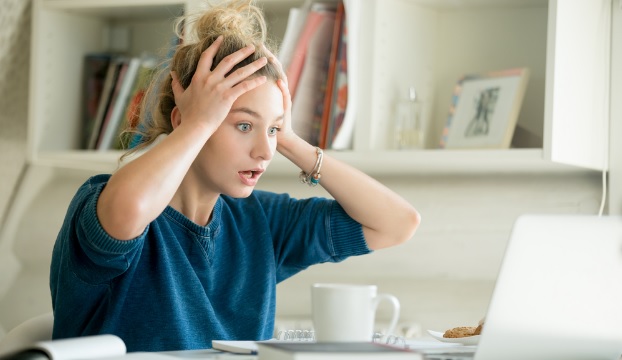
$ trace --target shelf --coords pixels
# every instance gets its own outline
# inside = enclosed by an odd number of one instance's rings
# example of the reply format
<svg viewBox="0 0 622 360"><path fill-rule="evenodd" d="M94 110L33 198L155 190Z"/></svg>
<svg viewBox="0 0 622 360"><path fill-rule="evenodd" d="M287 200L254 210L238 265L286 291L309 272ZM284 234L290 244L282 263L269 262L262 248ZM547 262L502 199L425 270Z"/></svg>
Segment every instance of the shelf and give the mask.
<svg viewBox="0 0 622 360"><path fill-rule="evenodd" d="M358 66L358 92L352 96L357 122L354 132L354 151L326 151L331 155L373 176L419 176L429 174L569 173L590 173L595 171L562 164L573 163L588 169L603 168L607 160L600 150L607 131L599 120L604 116L571 116L576 103L590 103L595 109L586 114L598 114L607 97L594 90L584 91L581 94L596 94L591 101L556 100L555 109L551 105L563 89L606 89L591 78L608 79L606 72L592 78L588 70L605 68L595 60L597 66L566 64L569 60L582 58L571 52L559 52L556 63L550 63L549 49L559 40L576 37L576 20L562 23L551 16L566 5L578 19L590 20L588 29L604 30L597 23L604 8L598 2L572 3L543 0L379 0L364 3L354 0L349 3L354 13L360 12L360 27L354 31L362 40L352 58L360 59ZM81 119L79 114L82 86L74 70L81 67L84 54L105 51L108 45L104 35L116 26L131 26L130 54L158 49L170 33L170 15L195 8L200 2L195 0L38 0L34 3L33 40L31 75L29 153L34 164L97 172L113 172L116 168L120 152L72 151L80 146ZM530 86L518 122L519 126L540 142L516 142L521 146L535 147L504 150L449 150L391 151L392 112L397 91L415 84L425 99L429 139L439 139L445 124L453 85L461 75L479 69L504 69L519 65L531 68ZM270 13L272 29L285 27L289 7L301 5L305 0L260 0L260 4ZM569 85L546 88L552 69L581 69L584 85ZM300 170L278 154L269 168L267 177L290 176ZM588 39L586 49L569 46L580 53L601 55L601 51L589 51L604 44ZM396 34L409 34L409 46L404 48L402 38ZM560 80L578 77L558 74ZM555 115L558 108L563 108L565 116ZM65 84L62 93L57 88L58 82Z"/></svg>
<svg viewBox="0 0 622 360"><path fill-rule="evenodd" d="M543 160L542 149L479 150L444 150L399 151L341 152L327 151L327 154L347 163L372 176L402 176L448 174L471 174L532 173L568 173L593 172L595 171ZM267 175L288 175L297 170L294 166L279 155L270 166Z"/></svg>
<svg viewBox="0 0 622 360"><path fill-rule="evenodd" d="M46 9L65 11L68 13L81 14L102 19L133 20L171 19L183 13L184 5L184 0L120 0L98 1L70 0L47 0L44 2Z"/></svg>
<svg viewBox="0 0 622 360"><path fill-rule="evenodd" d="M384 151L357 152L345 151L326 151L327 154L353 166L372 176L397 176L442 174L529 173L584 173L596 171L551 162L543 159L543 153L541 149L512 149L508 150L440 150ZM39 165L71 169L79 169L96 172L110 173L116 169L118 160L122 153L118 151L103 152L81 151L48 152L44 154L40 154L34 162ZM282 176L289 176L297 173L299 169L278 153L270 165L265 176L271 177Z"/></svg>

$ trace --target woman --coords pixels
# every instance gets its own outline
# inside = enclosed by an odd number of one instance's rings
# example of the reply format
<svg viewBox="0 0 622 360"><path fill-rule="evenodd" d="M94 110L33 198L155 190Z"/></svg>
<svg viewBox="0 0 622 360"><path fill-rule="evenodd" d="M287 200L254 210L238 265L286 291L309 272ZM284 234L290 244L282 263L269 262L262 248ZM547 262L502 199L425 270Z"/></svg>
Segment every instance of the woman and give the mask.
<svg viewBox="0 0 622 360"><path fill-rule="evenodd" d="M176 50L161 86L150 90L158 100L143 105L140 148L150 148L111 175L95 175L80 188L71 203L54 248L51 271L51 288L55 319L54 339L112 332L121 337L130 351L154 351L209 348L213 339L265 340L273 335L276 284L313 264L336 261L402 243L413 236L420 217L410 204L372 178L326 155L297 136L291 129L291 100L284 71L266 46L266 26L260 10L248 1L220 5L179 23L192 30ZM335 200L319 198L295 200L287 195L253 190L269 163L277 150L301 169L300 178L309 185L321 184Z"/></svg>

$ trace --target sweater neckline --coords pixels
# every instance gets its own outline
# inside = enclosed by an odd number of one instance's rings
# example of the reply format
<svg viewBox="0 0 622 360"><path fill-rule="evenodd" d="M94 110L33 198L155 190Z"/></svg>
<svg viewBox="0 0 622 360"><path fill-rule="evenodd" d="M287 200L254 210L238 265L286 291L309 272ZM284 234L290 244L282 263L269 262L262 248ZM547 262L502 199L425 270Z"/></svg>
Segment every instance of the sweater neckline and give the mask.
<svg viewBox="0 0 622 360"><path fill-rule="evenodd" d="M170 205L165 208L164 213L185 228L194 233L201 236L209 236L210 233L214 233L219 227L221 222L222 204L222 198L219 196L213 208L211 219L206 226L199 225L192 221L183 214L172 207Z"/></svg>

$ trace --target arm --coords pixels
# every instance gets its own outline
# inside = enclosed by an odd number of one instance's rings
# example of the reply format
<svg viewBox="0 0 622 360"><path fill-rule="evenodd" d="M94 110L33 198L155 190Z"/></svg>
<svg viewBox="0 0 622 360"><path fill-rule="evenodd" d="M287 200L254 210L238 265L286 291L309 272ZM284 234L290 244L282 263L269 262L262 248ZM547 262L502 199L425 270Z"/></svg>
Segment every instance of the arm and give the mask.
<svg viewBox="0 0 622 360"><path fill-rule="evenodd" d="M420 215L407 201L377 181L360 171L340 161L324 154L320 183L351 217L362 225L364 234L369 248L375 250L403 243L412 237L420 222ZM283 94L285 113L285 121L278 135L277 150L305 172L310 172L313 168L317 157L315 148L296 135L291 128L291 98L286 81L279 80L278 84ZM269 61L277 62L273 55Z"/></svg>
<svg viewBox="0 0 622 360"><path fill-rule="evenodd" d="M375 250L400 244L411 238L420 222L420 217L417 211L404 199L377 181L360 171L338 160L324 154L320 185L343 207L347 214L362 225L365 238L370 249ZM298 137L292 137L286 141L279 141L278 151L303 170L307 172L311 171L316 161L316 149L305 141Z"/></svg>
<svg viewBox="0 0 622 360"><path fill-rule="evenodd" d="M265 77L246 78L267 63L265 59L260 59L238 70L229 76L224 77L235 65L253 52L254 48L250 46L231 54L212 71L210 70L214 56L223 38L219 38L203 52L196 71L188 88L184 90L173 72L172 77L172 85L177 106L171 115L174 130L165 139L143 155L120 169L112 176L100 196L97 205L97 215L104 230L113 237L122 240L131 239L141 234L149 223L159 216L172 199L194 160L206 142L226 117L234 101L242 94L266 82Z"/></svg>

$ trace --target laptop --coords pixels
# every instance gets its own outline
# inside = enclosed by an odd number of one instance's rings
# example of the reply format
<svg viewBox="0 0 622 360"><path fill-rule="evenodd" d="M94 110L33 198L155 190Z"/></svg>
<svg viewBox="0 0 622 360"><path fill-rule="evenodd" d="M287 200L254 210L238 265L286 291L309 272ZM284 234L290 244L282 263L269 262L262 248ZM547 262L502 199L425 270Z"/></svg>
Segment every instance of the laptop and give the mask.
<svg viewBox="0 0 622 360"><path fill-rule="evenodd" d="M488 309L483 330L474 353L457 354L453 353L428 355L426 359L435 360L473 359L478 360L551 360L562 359L585 360L619 360L622 353L622 216L568 215L523 215L518 218L514 225Z"/></svg>

